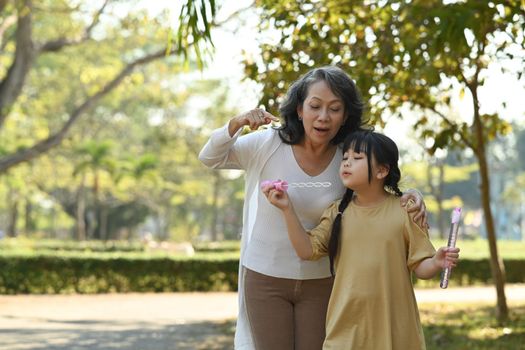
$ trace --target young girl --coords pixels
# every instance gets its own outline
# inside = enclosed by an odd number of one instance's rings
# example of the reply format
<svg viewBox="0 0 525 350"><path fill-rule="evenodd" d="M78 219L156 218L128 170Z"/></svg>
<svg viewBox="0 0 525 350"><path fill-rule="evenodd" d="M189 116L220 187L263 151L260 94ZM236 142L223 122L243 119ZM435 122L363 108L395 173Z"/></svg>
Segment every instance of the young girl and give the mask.
<svg viewBox="0 0 525 350"><path fill-rule="evenodd" d="M399 350L426 349L416 301L411 281L411 270L418 278L427 279L433 277L445 267L457 265L459 249L442 247L436 252L429 239L427 232L415 223L405 209L398 204L402 194L398 187L400 172L398 165L398 149L394 142L384 135L368 130L351 133L345 141L343 148L343 160L340 166L340 178L347 189L342 199L326 209L318 226L306 233L296 214L286 192L267 185L263 190L269 201L284 213L289 238L299 257L306 260L315 260L327 255L330 259L330 268L335 280L329 303L326 322L326 337L322 349L395 349Z"/></svg>

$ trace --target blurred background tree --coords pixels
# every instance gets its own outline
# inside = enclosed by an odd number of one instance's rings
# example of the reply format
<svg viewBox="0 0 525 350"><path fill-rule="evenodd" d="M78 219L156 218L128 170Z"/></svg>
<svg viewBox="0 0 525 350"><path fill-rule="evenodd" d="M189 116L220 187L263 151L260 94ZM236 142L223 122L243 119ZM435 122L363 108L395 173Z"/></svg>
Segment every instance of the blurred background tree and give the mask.
<svg viewBox="0 0 525 350"><path fill-rule="evenodd" d="M203 66L198 52L208 50L199 40L208 38L209 30L201 32L194 21L173 22L170 9L150 12L139 2L106 1L84 2L60 0L35 1L2 1L0 9L3 19L0 30L0 173L2 177L0 213L1 227L9 237L20 233L52 237L73 237L79 239L133 239L151 231L157 239L191 240L201 232L201 224L212 237L238 237L240 219L223 208L233 206L224 199L235 198L241 182L227 183L209 181L211 174L202 171L196 156L205 139L187 115L191 113L193 95L205 95L215 88L222 93L210 98L215 104L210 121L218 118L226 88L217 81L186 82L183 74ZM222 115L234 113L225 110Z"/></svg>

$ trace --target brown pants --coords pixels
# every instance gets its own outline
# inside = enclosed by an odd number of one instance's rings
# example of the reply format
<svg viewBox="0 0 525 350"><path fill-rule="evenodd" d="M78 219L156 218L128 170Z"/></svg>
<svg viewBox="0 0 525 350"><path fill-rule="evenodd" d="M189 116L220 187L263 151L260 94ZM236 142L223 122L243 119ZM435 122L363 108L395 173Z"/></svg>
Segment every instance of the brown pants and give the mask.
<svg viewBox="0 0 525 350"><path fill-rule="evenodd" d="M245 282L245 299L248 316L255 344L257 350L321 350L325 335L325 323L327 307L334 279L330 278L303 280L297 280L272 277L246 269Z"/></svg>

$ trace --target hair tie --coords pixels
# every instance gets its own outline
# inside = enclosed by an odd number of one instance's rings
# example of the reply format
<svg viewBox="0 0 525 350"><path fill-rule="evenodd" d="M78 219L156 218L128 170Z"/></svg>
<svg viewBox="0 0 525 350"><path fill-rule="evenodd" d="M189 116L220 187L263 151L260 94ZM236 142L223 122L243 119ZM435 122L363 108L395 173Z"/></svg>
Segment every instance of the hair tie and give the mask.
<svg viewBox="0 0 525 350"><path fill-rule="evenodd" d="M340 211L337 213L337 216L341 215L341 217L343 213Z"/></svg>

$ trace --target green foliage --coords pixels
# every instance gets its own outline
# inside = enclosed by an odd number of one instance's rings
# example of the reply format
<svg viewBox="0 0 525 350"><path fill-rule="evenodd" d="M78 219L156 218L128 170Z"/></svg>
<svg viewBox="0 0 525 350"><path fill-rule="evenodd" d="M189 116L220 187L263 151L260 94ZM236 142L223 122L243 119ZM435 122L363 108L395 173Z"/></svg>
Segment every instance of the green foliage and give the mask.
<svg viewBox="0 0 525 350"><path fill-rule="evenodd" d="M495 1L491 2L465 1L446 4L436 1L391 2L321 1L313 3L291 5L284 1L263 1L258 4L262 10L260 29L275 29L282 34L277 43L261 43L262 63L245 61L246 76L265 83L261 102L275 112L279 99L298 75L316 66L339 64L355 79L369 105L371 121L381 123L386 111L402 118L402 107L409 106L417 115L416 127L424 138L433 139L432 153L438 148L465 147L465 142L476 148L477 137L466 122L450 116L448 111L454 81L477 97L477 88L484 83L480 74L492 60L505 63L505 54L515 49L522 53L525 45L523 26L525 20L518 1ZM480 116L484 131L483 137L489 141L499 134L507 134L510 126L496 114ZM525 55L513 57L516 62L524 64ZM507 68L514 74L522 73Z"/></svg>
<svg viewBox="0 0 525 350"><path fill-rule="evenodd" d="M454 268L451 274L449 285L452 287L458 286L483 285L492 284L493 280L491 276L491 272L490 263L488 258L482 259L475 259L461 258L460 262L456 268ZM525 283L525 259L504 259L504 263L506 270L506 283ZM414 277L413 281L416 286L421 287L437 287L440 281L435 278L431 280L419 280Z"/></svg>
<svg viewBox="0 0 525 350"><path fill-rule="evenodd" d="M213 174L198 163L197 154L206 139L188 116L195 112L191 99L213 91L209 98L212 114L196 124L218 125L235 112L226 109L224 102L229 87L218 81L188 81L183 75L183 59L192 60L192 45L201 45L195 31L185 31L181 50L178 55L154 61L146 66L139 66L112 91L104 97L73 125L62 143L37 159L10 169L9 184L0 181L0 216L5 217L9 211L16 211L18 218L16 225L19 234L35 235L40 234L77 236L80 219L84 218L87 238L137 238L139 225L149 219L143 231L151 232L159 239L187 240L208 229L211 224L210 196ZM28 75L22 92L0 132L0 154L7 157L20 149L26 149L61 129L72 111L98 91L128 63L144 54L166 46L172 20L165 11L153 18L148 11L110 2L95 29L91 39L54 51L38 55ZM78 8L65 1L52 0L35 6L33 13L35 43L43 43L61 37L81 37L98 5L79 4ZM241 218L223 218L220 209L227 207L237 210L241 199L226 200L237 191L242 179L221 185L218 204L218 227L224 227L223 235L237 236ZM0 51L0 67L8 67L13 54L12 46L6 44L5 50ZM203 19L185 17L182 26L194 26L197 31ZM216 4L209 7L203 1L205 21L214 17ZM203 16L200 5L189 2L192 8L188 16ZM54 221L42 214L52 210L60 218L67 216L66 220ZM121 6L118 16L112 6ZM99 233L99 226L105 227L106 234ZM5 220L1 220L0 229L5 230ZM25 220L36 225L22 225Z"/></svg>
<svg viewBox="0 0 525 350"><path fill-rule="evenodd" d="M40 253L34 253L26 251L2 252L0 256L0 293L5 294L30 293L72 293L143 292L191 291L236 291L238 267L238 253L203 253L190 257L171 255L164 253L155 254L139 252L107 252L103 253L51 250L45 250ZM457 268L453 270L450 281L450 287L485 284L491 282L489 259L473 260L463 258ZM505 259L508 283L525 283L525 259L517 260ZM423 281L414 279L415 286L434 287L439 283L436 279Z"/></svg>
<svg viewBox="0 0 525 350"><path fill-rule="evenodd" d="M465 239L460 235L456 245L461 248L460 257L473 260L480 260L489 258L490 254L487 240L483 239L477 239L473 240ZM525 259L525 241L501 240L498 243L501 258L512 260L518 260ZM446 246L447 242L446 240L432 239L432 242L435 247Z"/></svg>
<svg viewBox="0 0 525 350"><path fill-rule="evenodd" d="M4 254L10 252L23 252L27 253L38 252L52 253L53 251L68 252L83 252L87 253L98 252L141 252L145 251L145 247L141 242L119 241L81 241L50 239L41 239L35 240L20 238L14 239L6 239L0 240L0 249Z"/></svg>
<svg viewBox="0 0 525 350"><path fill-rule="evenodd" d="M189 259L164 258L100 257L82 257L63 254L48 255L24 256L0 256L0 293L4 294L45 293L98 293L121 292L165 292L188 291L235 291L237 286L238 259L201 259L197 258Z"/></svg>
<svg viewBox="0 0 525 350"><path fill-rule="evenodd" d="M197 242L193 244L193 246L196 252L240 252L240 241L213 241L211 242Z"/></svg>
<svg viewBox="0 0 525 350"><path fill-rule="evenodd" d="M203 48L205 53L209 53L209 46L213 47L211 35L211 29L215 15L216 15L217 7L215 0L202 0L198 1L192 0L188 0L183 3L178 19L178 25L176 29L176 37L175 44L177 50L184 54L187 61L190 47L192 47L194 52L197 57L197 61L199 68L203 68Z"/></svg>
<svg viewBox="0 0 525 350"><path fill-rule="evenodd" d="M21 293L70 293L137 292L180 291L208 291L235 290L238 269L239 249L240 241L210 242L195 243L196 254L192 257L166 251L153 250L141 244L122 241L92 241L82 242L51 240L33 240L5 239L0 242L0 293L6 294ZM460 263L453 271L450 281L450 286L482 285L492 282L486 241L462 241L457 244L462 249ZM501 248L507 275L507 283L525 283L525 242L503 241ZM436 287L439 281L435 278L431 280L413 280L417 287ZM446 242L435 240L434 246L442 246Z"/></svg>

